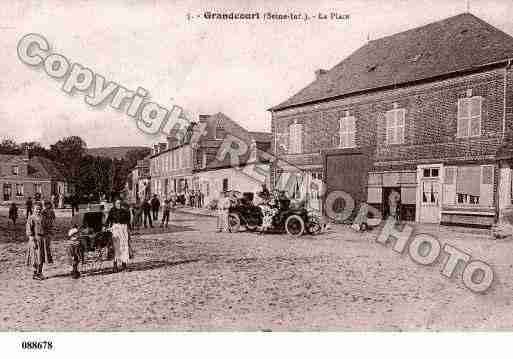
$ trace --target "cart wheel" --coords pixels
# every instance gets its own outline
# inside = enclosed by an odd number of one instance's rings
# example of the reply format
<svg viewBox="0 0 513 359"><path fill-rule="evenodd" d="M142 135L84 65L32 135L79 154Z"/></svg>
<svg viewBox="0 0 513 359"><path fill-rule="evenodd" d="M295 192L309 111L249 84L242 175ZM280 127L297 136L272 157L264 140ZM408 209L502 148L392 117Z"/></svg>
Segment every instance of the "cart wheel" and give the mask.
<svg viewBox="0 0 513 359"><path fill-rule="evenodd" d="M303 219L300 216L296 215L292 215L286 219L285 226L286 231L289 235L296 236L301 236L304 232L305 228L305 224Z"/></svg>
<svg viewBox="0 0 513 359"><path fill-rule="evenodd" d="M240 219L238 215L234 213L230 213L228 216L228 228L230 232L234 233L239 231L240 227Z"/></svg>

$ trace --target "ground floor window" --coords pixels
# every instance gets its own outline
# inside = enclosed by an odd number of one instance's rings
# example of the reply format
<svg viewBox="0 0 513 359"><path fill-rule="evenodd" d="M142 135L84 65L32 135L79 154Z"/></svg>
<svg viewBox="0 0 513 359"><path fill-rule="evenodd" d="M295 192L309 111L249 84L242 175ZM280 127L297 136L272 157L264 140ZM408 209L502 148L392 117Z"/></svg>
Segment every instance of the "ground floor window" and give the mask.
<svg viewBox="0 0 513 359"><path fill-rule="evenodd" d="M12 192L12 188L11 184L3 184L3 195L4 201L9 201L11 200Z"/></svg>
<svg viewBox="0 0 513 359"><path fill-rule="evenodd" d="M468 166L451 166L445 167L444 194L444 203L449 204L465 206L480 206L489 207L493 205L494 165L470 165Z"/></svg>
<svg viewBox="0 0 513 359"><path fill-rule="evenodd" d="M24 195L23 184L16 184L16 196L21 197L25 196Z"/></svg>
<svg viewBox="0 0 513 359"><path fill-rule="evenodd" d="M34 193L41 194L42 194L42 184L36 183L34 185Z"/></svg>

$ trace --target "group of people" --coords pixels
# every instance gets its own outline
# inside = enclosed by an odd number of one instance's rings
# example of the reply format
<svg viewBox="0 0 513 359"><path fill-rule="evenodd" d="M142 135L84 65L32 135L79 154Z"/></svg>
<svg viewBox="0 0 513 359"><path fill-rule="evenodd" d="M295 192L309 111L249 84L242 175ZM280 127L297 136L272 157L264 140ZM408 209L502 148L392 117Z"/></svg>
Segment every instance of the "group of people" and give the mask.
<svg viewBox="0 0 513 359"><path fill-rule="evenodd" d="M146 228L153 228L153 223L158 221L161 208L163 212L161 220L161 227L168 227L170 218L170 213L176 206L176 198L173 197L165 199L162 204L155 193L151 199L147 197L141 201L138 197L135 202L130 206L132 218L131 222L133 229L138 230L140 229L142 224Z"/></svg>
<svg viewBox="0 0 513 359"><path fill-rule="evenodd" d="M198 190L186 190L184 194L185 200L185 205L188 206L198 208L202 208L204 205L204 197L205 197L202 191Z"/></svg>

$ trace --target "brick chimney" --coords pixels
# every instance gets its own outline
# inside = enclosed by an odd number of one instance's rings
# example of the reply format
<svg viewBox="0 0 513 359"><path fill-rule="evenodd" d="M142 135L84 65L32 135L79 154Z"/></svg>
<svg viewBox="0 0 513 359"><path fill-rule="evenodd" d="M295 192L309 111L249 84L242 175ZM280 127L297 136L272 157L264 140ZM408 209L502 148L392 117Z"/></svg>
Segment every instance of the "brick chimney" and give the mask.
<svg viewBox="0 0 513 359"><path fill-rule="evenodd" d="M317 80L319 79L327 73L328 71L324 69L317 69L315 72L315 79Z"/></svg>

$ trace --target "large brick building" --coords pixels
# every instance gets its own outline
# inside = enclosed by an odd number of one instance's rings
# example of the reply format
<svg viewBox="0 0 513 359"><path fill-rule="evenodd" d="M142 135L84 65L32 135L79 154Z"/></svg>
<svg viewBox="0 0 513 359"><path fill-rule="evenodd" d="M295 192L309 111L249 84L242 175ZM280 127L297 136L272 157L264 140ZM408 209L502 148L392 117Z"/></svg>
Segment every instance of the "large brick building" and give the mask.
<svg viewBox="0 0 513 359"><path fill-rule="evenodd" d="M6 203L15 202L20 204L25 202L29 197L34 198L39 197L43 200L49 200L52 195L69 195L69 188L63 175L62 166L46 158L35 156L30 158L26 155L0 155L0 182L1 194L0 203Z"/></svg>
<svg viewBox="0 0 513 359"><path fill-rule="evenodd" d="M400 193L405 219L435 223L460 223L488 225L494 222L501 211L511 205L511 151L505 150L513 129L513 71L511 67L513 56L513 38L471 14L466 13L387 37L370 41L330 70L318 70L314 81L289 99L271 109L275 153L292 164L291 168L277 168L275 176L298 169L308 173L323 173L328 195L337 189L349 193L356 202L367 201L387 214L388 195L394 190ZM304 185L301 191L309 191Z"/></svg>

